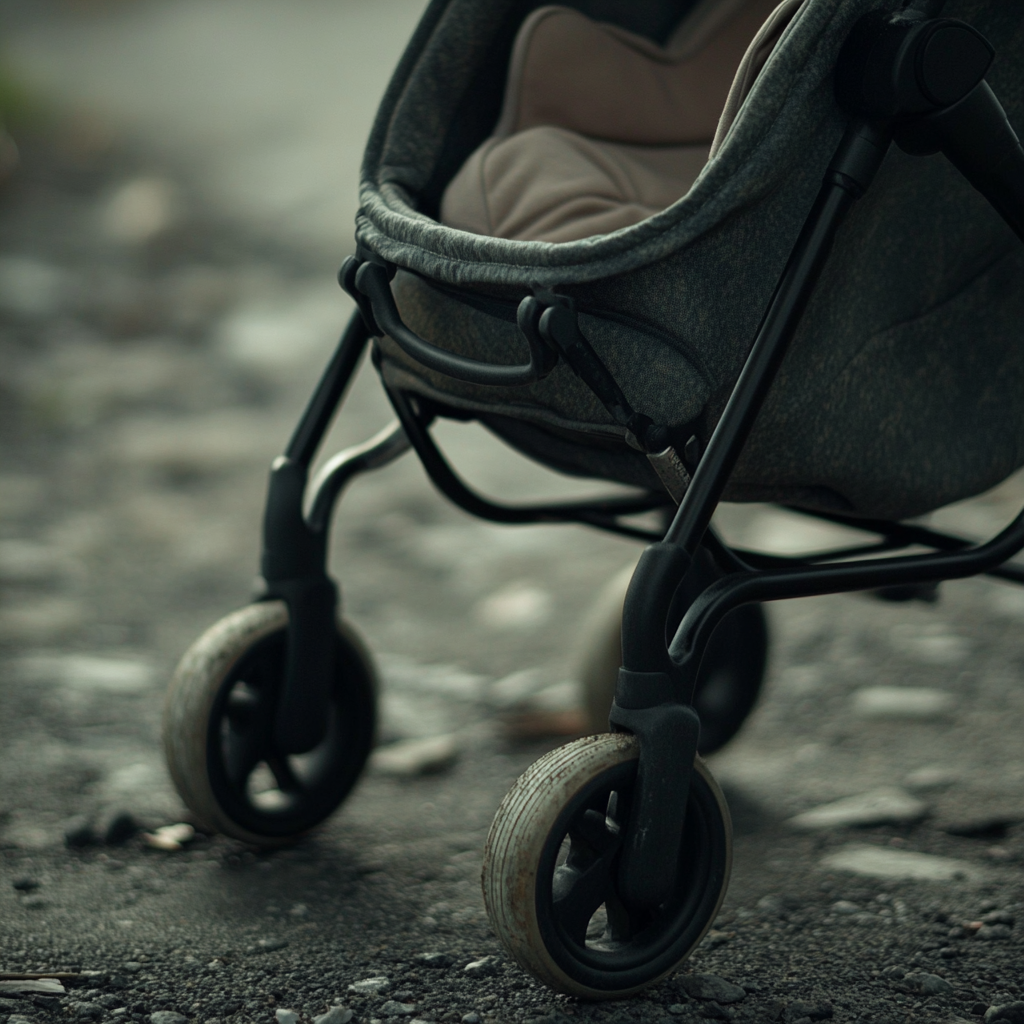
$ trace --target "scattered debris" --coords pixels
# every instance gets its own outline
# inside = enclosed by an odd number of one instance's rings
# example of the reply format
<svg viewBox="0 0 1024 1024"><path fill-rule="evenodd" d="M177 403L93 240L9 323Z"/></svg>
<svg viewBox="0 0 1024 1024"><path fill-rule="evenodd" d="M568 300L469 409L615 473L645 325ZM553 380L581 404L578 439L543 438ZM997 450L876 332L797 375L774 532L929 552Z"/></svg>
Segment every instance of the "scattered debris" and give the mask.
<svg viewBox="0 0 1024 1024"><path fill-rule="evenodd" d="M917 820L924 816L928 809L926 803L897 787L885 787L845 798L811 809L788 820L790 825L803 830L817 830L841 827L859 827L890 823L899 823Z"/></svg>
<svg viewBox="0 0 1024 1024"><path fill-rule="evenodd" d="M468 964L462 969L468 977L479 978L490 976L496 974L498 969L499 958L495 956L486 956Z"/></svg>
<svg viewBox="0 0 1024 1024"><path fill-rule="evenodd" d="M402 740L377 749L371 757L371 767L379 773L399 777L414 777L441 772L454 764L460 753L458 738L453 733L431 737Z"/></svg>
<svg viewBox="0 0 1024 1024"><path fill-rule="evenodd" d="M961 878L973 881L984 880L989 874L984 868L967 861L910 851L859 844L850 844L823 858L822 864L826 869L846 871L866 877L936 881L948 881Z"/></svg>
<svg viewBox="0 0 1024 1024"><path fill-rule="evenodd" d="M390 986L390 982L388 978L384 976L378 976L365 979L353 983L348 986L348 991L359 994L376 994Z"/></svg>
<svg viewBox="0 0 1024 1024"><path fill-rule="evenodd" d="M143 833L143 838L149 847L170 852L179 851L196 836L194 827L186 823L180 823L161 827L152 832Z"/></svg>
<svg viewBox="0 0 1024 1024"><path fill-rule="evenodd" d="M677 986L685 991L691 998L728 1004L739 1002L746 998L747 993L743 988L717 976L709 974L695 974L693 975L680 975L675 979Z"/></svg>

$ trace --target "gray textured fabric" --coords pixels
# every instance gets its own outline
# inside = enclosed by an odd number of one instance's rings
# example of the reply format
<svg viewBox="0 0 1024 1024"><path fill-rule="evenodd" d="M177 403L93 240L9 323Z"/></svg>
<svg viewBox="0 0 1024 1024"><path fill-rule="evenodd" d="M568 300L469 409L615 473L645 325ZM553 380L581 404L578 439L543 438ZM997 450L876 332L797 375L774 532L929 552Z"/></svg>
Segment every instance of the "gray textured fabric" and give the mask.
<svg viewBox="0 0 1024 1024"><path fill-rule="evenodd" d="M446 228L417 208L441 160L451 122L510 12L529 9L510 0L435 0L414 38L378 115L364 164L358 232L359 243L412 272L396 295L410 327L446 348L499 362L515 362L523 346L511 321L470 309L423 281L459 286L515 302L534 281L557 286L595 314L582 325L641 412L707 437L724 403L844 126L830 83L836 54L852 23L869 9L896 7L895 0L808 0L771 57L720 151L686 197L653 218L605 236L559 244L490 239ZM920 513L988 488L1024 463L1024 253L1004 224L941 157L914 159L892 150L873 189L851 214L726 495L735 500L789 500L896 518ZM419 369L387 343L386 373L460 407L561 431L557 458L544 449L543 431L528 431L512 441L561 468L637 481L645 471L620 468L632 458L606 413L563 366L542 383L522 389L469 388ZM965 19L989 37L1000 54L989 78L1016 126L1024 128L1024 7L1001 0L951 0L944 13ZM583 453L588 434L608 458ZM568 436L581 450L576 460L567 454Z"/></svg>

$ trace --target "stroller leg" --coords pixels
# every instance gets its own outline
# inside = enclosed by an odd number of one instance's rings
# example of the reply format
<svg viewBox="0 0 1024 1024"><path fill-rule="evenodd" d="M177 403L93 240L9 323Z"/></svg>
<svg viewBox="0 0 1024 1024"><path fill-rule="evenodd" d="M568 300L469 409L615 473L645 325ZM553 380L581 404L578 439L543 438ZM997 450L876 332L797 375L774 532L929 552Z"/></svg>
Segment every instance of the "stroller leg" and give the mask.
<svg viewBox="0 0 1024 1024"><path fill-rule="evenodd" d="M731 863L731 827L725 802L696 751L700 720L690 704L707 637L690 658L675 662L669 654L669 629L679 611L675 596L694 561L718 501L798 324L845 214L868 187L890 145L890 131L858 119L845 134L756 337L734 390L664 539L644 551L629 588L623 611L623 661L610 718L614 733L586 738L550 753L524 774L499 808L485 848L483 887L491 924L507 949L522 965L553 987L584 998L620 997L649 985L675 968L705 935L725 895ZM735 558L734 573L744 566Z"/></svg>
<svg viewBox="0 0 1024 1024"><path fill-rule="evenodd" d="M329 816L354 786L372 747L375 725L376 676L367 650L349 625L337 619L337 589L327 572L327 543L331 513L341 490L354 476L392 461L409 447L397 423L363 445L342 452L328 463L311 489L307 487L309 467L366 346L367 332L358 313L351 321L284 455L272 467L265 515L262 567L265 591L261 600L217 622L190 648L179 665L166 697L163 734L166 759L178 791L195 816L208 827L256 845L285 844ZM308 489L312 491L308 515L303 511Z"/></svg>

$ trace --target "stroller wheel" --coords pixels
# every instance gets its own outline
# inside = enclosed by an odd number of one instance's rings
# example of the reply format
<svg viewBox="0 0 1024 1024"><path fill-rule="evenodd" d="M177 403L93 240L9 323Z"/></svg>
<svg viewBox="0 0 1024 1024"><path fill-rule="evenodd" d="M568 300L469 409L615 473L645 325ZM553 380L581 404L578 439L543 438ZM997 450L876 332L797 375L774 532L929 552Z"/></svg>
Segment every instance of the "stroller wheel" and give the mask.
<svg viewBox="0 0 1024 1024"><path fill-rule="evenodd" d="M767 666L768 632L765 614L761 605L748 605L735 610L726 617L714 633L703 660L694 697L694 706L701 718L700 753L706 756L720 749L736 735L757 701ZM622 604L633 571L630 566L611 580L595 603L581 632L576 672L584 697L588 731L592 733L606 732L619 669L622 663L621 640ZM695 566L697 578L686 584L690 599L718 578L708 556L704 553Z"/></svg>
<svg viewBox="0 0 1024 1024"><path fill-rule="evenodd" d="M166 696L163 726L163 744L170 773L180 796L203 825L233 837L260 846L283 845L324 820L338 807L356 782L372 747L375 718L375 673L365 646L347 624L338 623L334 686L327 735L315 749L302 755L281 755L273 743L273 717L277 694L284 671L287 637L287 609L283 602L271 601L248 606L220 620L196 641L179 664Z"/></svg>
<svg viewBox="0 0 1024 1024"><path fill-rule="evenodd" d="M548 753L527 770L504 799L491 826L484 854L483 893L491 926L509 954L538 979L556 990L589 1000L625 997L659 980L678 966L699 942L714 919L726 891L731 866L731 824L725 798L699 756L695 763L675 889L669 899L654 912L631 913L617 895L618 850L628 817L639 757L639 744L631 734L604 734L581 739Z"/></svg>

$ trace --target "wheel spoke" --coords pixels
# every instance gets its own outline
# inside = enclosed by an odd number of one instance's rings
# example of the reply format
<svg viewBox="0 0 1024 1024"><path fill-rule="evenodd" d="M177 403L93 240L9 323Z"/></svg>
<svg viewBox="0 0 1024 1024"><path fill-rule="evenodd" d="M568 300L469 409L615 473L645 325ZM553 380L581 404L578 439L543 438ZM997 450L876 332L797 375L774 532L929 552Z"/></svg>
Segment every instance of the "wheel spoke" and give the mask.
<svg viewBox="0 0 1024 1024"><path fill-rule="evenodd" d="M295 773L285 756L276 753L265 759L281 791L287 793L296 793L301 791L305 788L304 784Z"/></svg>
<svg viewBox="0 0 1024 1024"><path fill-rule="evenodd" d="M588 926L595 912L613 893L612 865L622 840L606 826L604 813L590 808L572 823L569 832L571 844L569 854L565 864L555 870L552 881L553 908L555 916L571 939L581 945L585 945Z"/></svg>
<svg viewBox="0 0 1024 1024"><path fill-rule="evenodd" d="M256 766L263 758L263 746L259 733L255 730L237 730L230 727L222 742L223 760L225 772L229 781L235 789L244 790L246 781Z"/></svg>

